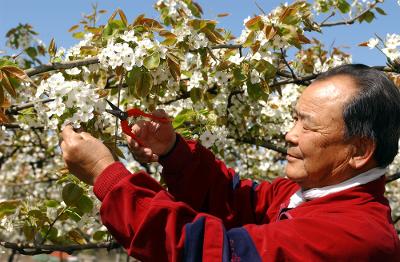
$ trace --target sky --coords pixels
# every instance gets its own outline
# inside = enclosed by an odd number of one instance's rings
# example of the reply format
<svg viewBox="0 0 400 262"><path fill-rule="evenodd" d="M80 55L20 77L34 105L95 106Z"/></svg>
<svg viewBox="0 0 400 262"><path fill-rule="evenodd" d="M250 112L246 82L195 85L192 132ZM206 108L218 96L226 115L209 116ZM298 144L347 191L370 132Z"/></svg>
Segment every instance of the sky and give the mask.
<svg viewBox="0 0 400 262"><path fill-rule="evenodd" d="M94 1L90 0L70 0L66 1L54 0L0 0L0 50L6 50L5 44L6 40L5 34L11 28L16 26L20 23L28 23L32 25L35 31L39 33L38 37L47 44L54 36L57 46L67 48L78 42L68 31L71 26L78 23L84 13L90 13L92 4L97 3L100 9L109 11L101 17L100 23L104 24L113 11L120 8L124 11L129 21L133 21L136 16L143 13L148 17L158 18L158 13L152 8L155 1L145 0L107 0ZM347 26L340 26L323 29L323 34L311 34L322 41L328 47L332 45L343 47L345 51L352 54L354 63L363 63L369 65L385 65L386 58L377 50L370 50L366 47L359 47L358 44L367 40L377 34L383 38L388 33L400 33L399 26L400 7L395 0L386 0L381 6L388 15L384 16L380 15L371 25L366 23ZM243 26L243 21L246 17L261 13L255 2L267 13L284 1L276 0L196 0L203 8L205 18L219 20L219 26L231 30L235 36L239 36ZM229 17L215 18L220 13L230 13ZM339 17L330 21L336 21Z"/></svg>

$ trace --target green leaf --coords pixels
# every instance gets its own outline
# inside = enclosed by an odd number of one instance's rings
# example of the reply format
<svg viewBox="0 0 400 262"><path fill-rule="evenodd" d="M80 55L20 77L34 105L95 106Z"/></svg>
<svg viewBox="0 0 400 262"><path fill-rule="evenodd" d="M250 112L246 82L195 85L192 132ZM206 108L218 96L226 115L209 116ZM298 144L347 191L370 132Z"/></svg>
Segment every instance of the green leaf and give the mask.
<svg viewBox="0 0 400 262"><path fill-rule="evenodd" d="M36 228L30 225L26 224L24 224L23 228L23 232L27 241L31 241L34 240L36 229Z"/></svg>
<svg viewBox="0 0 400 262"><path fill-rule="evenodd" d="M201 89L199 88L192 88L190 91L190 96L192 101L195 103L202 100L203 96L203 93Z"/></svg>
<svg viewBox="0 0 400 262"><path fill-rule="evenodd" d="M167 53L167 61L169 70L171 74L176 81L179 81L181 74L180 66L178 60L178 58L172 55Z"/></svg>
<svg viewBox="0 0 400 262"><path fill-rule="evenodd" d="M29 57L30 56L31 58L35 58L38 54L36 49L32 47L29 47L25 49L25 51Z"/></svg>
<svg viewBox="0 0 400 262"><path fill-rule="evenodd" d="M248 21L247 21L245 25L249 30L254 31L261 30L259 29L263 28L264 24L261 18L261 16L257 16L252 18Z"/></svg>
<svg viewBox="0 0 400 262"><path fill-rule="evenodd" d="M76 222L79 222L81 219L82 218L80 214L74 210L73 209L69 210L71 209L67 209L65 212L68 216L68 217Z"/></svg>
<svg viewBox="0 0 400 262"><path fill-rule="evenodd" d="M83 213L87 213L91 212L94 206L93 202L88 196L84 195L82 195L82 196L79 200L77 204L77 208Z"/></svg>
<svg viewBox="0 0 400 262"><path fill-rule="evenodd" d="M244 43L243 42L243 47L248 47L252 45L254 43L255 37L256 36L254 31L251 31L247 37Z"/></svg>
<svg viewBox="0 0 400 262"><path fill-rule="evenodd" d="M252 84L250 80L248 80L247 83L247 92L250 98L254 100L255 101L261 99L263 99L265 102L268 98L268 94L264 91L262 83L260 83Z"/></svg>
<svg viewBox="0 0 400 262"><path fill-rule="evenodd" d="M195 17L201 17L201 15L203 12L200 6L201 5L199 5L195 2L191 1L190 0L187 4L188 7L192 13Z"/></svg>
<svg viewBox="0 0 400 262"><path fill-rule="evenodd" d="M150 92L152 85L152 78L150 73L148 72L142 72L141 77L137 79L136 84L136 89L135 91L138 96L138 97L145 98Z"/></svg>
<svg viewBox="0 0 400 262"><path fill-rule="evenodd" d="M160 63L160 56L159 52L153 52L151 55L146 57L143 61L143 65L149 70L150 70L154 69L158 67Z"/></svg>
<svg viewBox="0 0 400 262"><path fill-rule="evenodd" d="M79 25L74 25L71 27L70 28L68 31L68 32L72 32L79 28Z"/></svg>
<svg viewBox="0 0 400 262"><path fill-rule="evenodd" d="M85 32L75 32L77 33L73 33L72 36L77 39L83 39L85 34Z"/></svg>
<svg viewBox="0 0 400 262"><path fill-rule="evenodd" d="M55 56L57 49L55 42L55 40L56 39L52 38L49 44L48 51L49 55L53 57L54 56Z"/></svg>
<svg viewBox="0 0 400 262"><path fill-rule="evenodd" d="M39 220L44 220L44 218L47 218L46 214L45 214L41 211L37 209L33 209L35 210L31 210L28 212L28 216L35 218Z"/></svg>
<svg viewBox="0 0 400 262"><path fill-rule="evenodd" d="M150 92L152 87L152 78L150 73L146 70L142 70L141 68L136 67L129 71L127 75L126 80L128 87L128 93L136 95L138 97L143 98L147 96Z"/></svg>
<svg viewBox="0 0 400 262"><path fill-rule="evenodd" d="M7 89L7 91L11 96L15 98L17 96L16 91L14 87L11 83L9 77L7 75L3 74L3 78L0 84L2 85L0 86L3 86L6 91Z"/></svg>
<svg viewBox="0 0 400 262"><path fill-rule="evenodd" d="M112 20L108 22L108 23L105 27L103 31L103 37L108 37L112 35L120 30L122 30L126 28L126 25L120 20Z"/></svg>
<svg viewBox="0 0 400 262"><path fill-rule="evenodd" d="M62 191L62 198L64 202L65 202L67 206L71 206L76 204L82 196L83 194L83 190L81 187L74 183L67 183L69 184L65 185Z"/></svg>
<svg viewBox="0 0 400 262"><path fill-rule="evenodd" d="M71 240L76 243L82 245L87 243L85 239L82 236L77 230L72 230L68 232L68 236L70 239Z"/></svg>
<svg viewBox="0 0 400 262"><path fill-rule="evenodd" d="M101 241L105 239L105 236L109 235L108 234L108 232L106 231L96 231L93 235L93 240L97 241Z"/></svg>
<svg viewBox="0 0 400 262"><path fill-rule="evenodd" d="M245 81L246 80L246 76L243 73L241 69L242 68L237 67L232 70L234 79L233 77L234 82L239 84Z"/></svg>
<svg viewBox="0 0 400 262"><path fill-rule="evenodd" d="M121 9L117 9L118 12L121 19L121 20L125 26L128 26L128 22L125 14Z"/></svg>
<svg viewBox="0 0 400 262"><path fill-rule="evenodd" d="M140 79L141 69L138 67L133 67L133 69L126 74L126 78L125 80L128 86L128 94L133 95L135 92L136 81L139 77Z"/></svg>
<svg viewBox="0 0 400 262"><path fill-rule="evenodd" d="M274 78L277 72L277 68L271 64L272 63L267 62L265 71L263 71L264 77L266 80L269 79Z"/></svg>
<svg viewBox="0 0 400 262"><path fill-rule="evenodd" d="M341 13L348 13L351 9L351 5L345 0L339 0L337 6Z"/></svg>
<svg viewBox="0 0 400 262"><path fill-rule="evenodd" d="M54 200L46 200L45 205L46 207L55 208L59 206L60 204L58 201Z"/></svg>
<svg viewBox="0 0 400 262"><path fill-rule="evenodd" d="M46 236L46 239L53 240L57 239L58 234L58 230L54 227L51 227L49 230L49 226L44 226L41 231L40 233L41 233L42 238L44 238ZM45 235L47 234L47 236Z"/></svg>
<svg viewBox="0 0 400 262"><path fill-rule="evenodd" d="M258 72L264 75L265 79L270 79L274 77L275 77L277 70L271 63L265 60L260 60L256 63L255 67Z"/></svg>
<svg viewBox="0 0 400 262"><path fill-rule="evenodd" d="M0 219L7 215L14 214L17 208L21 203L21 201L19 200L8 200L6 201L0 202Z"/></svg>
<svg viewBox="0 0 400 262"><path fill-rule="evenodd" d="M53 240L57 239L58 233L58 232L57 228L53 227L51 227L47 237L47 239Z"/></svg>
<svg viewBox="0 0 400 262"><path fill-rule="evenodd" d="M183 109L174 119L172 123L172 124L175 129L181 127L183 124L191 119L191 117L195 115L195 113L193 110L187 109Z"/></svg>
<svg viewBox="0 0 400 262"><path fill-rule="evenodd" d="M9 60L4 58L0 58L0 67L7 66L12 66L17 67L19 66L15 63Z"/></svg>
<svg viewBox="0 0 400 262"><path fill-rule="evenodd" d="M375 8L378 13L382 15L387 15L386 12L381 8L377 7Z"/></svg>
<svg viewBox="0 0 400 262"><path fill-rule="evenodd" d="M376 15L372 12L370 11L365 13L365 17L364 20L368 22L369 23L370 23L374 20L375 16Z"/></svg>
<svg viewBox="0 0 400 262"><path fill-rule="evenodd" d="M193 29L198 30L199 30L207 26L207 22L206 20L196 19L192 19L194 20L190 20L188 23Z"/></svg>

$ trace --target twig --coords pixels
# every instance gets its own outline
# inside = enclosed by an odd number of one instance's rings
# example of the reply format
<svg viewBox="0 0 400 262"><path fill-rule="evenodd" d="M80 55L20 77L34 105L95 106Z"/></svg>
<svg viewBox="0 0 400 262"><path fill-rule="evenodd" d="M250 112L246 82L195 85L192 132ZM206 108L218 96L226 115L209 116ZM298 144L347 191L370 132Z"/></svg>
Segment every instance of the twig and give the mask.
<svg viewBox="0 0 400 262"><path fill-rule="evenodd" d="M293 70L286 59L285 55L286 55L283 49L284 48L280 48L281 53L282 57L282 59L290 71L293 79L296 80L297 80L297 76L295 74Z"/></svg>
<svg viewBox="0 0 400 262"><path fill-rule="evenodd" d="M9 257L8 260L8 262L13 262L14 260L14 258L16 254L16 250L12 250L12 252Z"/></svg>
<svg viewBox="0 0 400 262"><path fill-rule="evenodd" d="M209 48L214 49L225 49L223 48L230 49L241 49L243 46L239 44L219 44L221 45L217 45L209 47Z"/></svg>
<svg viewBox="0 0 400 262"><path fill-rule="evenodd" d="M296 78L298 79L286 80L281 81L271 84L270 87L275 87L283 85L292 83L299 84L303 84L318 77L319 74L312 74L307 76L301 77Z"/></svg>
<svg viewBox="0 0 400 262"><path fill-rule="evenodd" d="M389 183L394 181L400 178L400 172L393 174L386 177L386 183Z"/></svg>
<svg viewBox="0 0 400 262"><path fill-rule="evenodd" d="M335 15L335 14L334 10L327 18L323 20L320 24L323 24L328 20Z"/></svg>
<svg viewBox="0 0 400 262"><path fill-rule="evenodd" d="M266 148L280 153L286 155L287 153L287 152L286 148L283 148L276 145L270 142L266 141L259 140L253 139L248 139L244 138L246 139L235 139L236 141L249 144L260 146Z"/></svg>
<svg viewBox="0 0 400 262"><path fill-rule="evenodd" d="M321 27L330 27L340 25L350 25L354 23L358 19L366 13L373 9L377 4L379 1L377 0L373 3L366 9L358 15L351 19L347 20L339 21L328 23L327 24L325 20L318 25Z"/></svg>
<svg viewBox="0 0 400 262"><path fill-rule="evenodd" d="M48 254L57 251L65 252L69 254L73 253L74 251L78 251L92 249L110 249L108 250L119 248L120 244L113 242L94 243L90 243L82 245L78 244L70 245L40 245L24 244L8 242L0 242L0 245L6 248L14 250L21 254L26 255Z"/></svg>
<svg viewBox="0 0 400 262"><path fill-rule="evenodd" d="M214 60L216 62L221 61L211 52L213 51L209 48L207 48L207 50L210 55Z"/></svg>
<svg viewBox="0 0 400 262"><path fill-rule="evenodd" d="M17 113L20 111L35 106L35 104L42 103L44 104L47 103L54 101L56 99L50 98L45 98L47 99L42 99L34 101L20 105L13 105L8 109L6 110L6 114L11 115L19 114Z"/></svg>
<svg viewBox="0 0 400 262"><path fill-rule="evenodd" d="M42 73L54 70L65 69L69 69L77 67L100 63L99 62L99 59L96 57L93 57L84 59L65 62L56 63L52 63L40 65L36 67L25 70L25 73L29 76L33 76Z"/></svg>
<svg viewBox="0 0 400 262"><path fill-rule="evenodd" d="M21 147L19 146L17 146L14 150L9 153L9 154L1 156L0 159L0 170L5 160L13 156Z"/></svg>
<svg viewBox="0 0 400 262"><path fill-rule="evenodd" d="M63 208L60 212L55 218L49 226L49 227L46 232L44 236L42 242L41 240L41 245L43 245L46 241L49 234L54 225L65 211L66 211L68 207L67 206Z"/></svg>
<svg viewBox="0 0 400 262"><path fill-rule="evenodd" d="M12 129L22 129L22 127L17 123L0 123L0 126L4 126L5 128ZM44 126L38 126L36 127L31 127L28 129L36 129L43 130L44 128Z"/></svg>
<svg viewBox="0 0 400 262"><path fill-rule="evenodd" d="M254 1L255 4L260 11L265 15L266 15L266 13L257 2L258 1Z"/></svg>
<svg viewBox="0 0 400 262"><path fill-rule="evenodd" d="M124 74L123 73L120 77L120 78L118 86L118 90L117 103L117 107L120 107L121 87L122 89L123 82L123 78ZM115 146L117 146L118 127L118 124L119 120L116 116L115 127Z"/></svg>
<svg viewBox="0 0 400 262"><path fill-rule="evenodd" d="M29 186L33 184L47 183L51 183L58 180L57 178L48 178L50 179L42 180L37 180L21 183L3 183L1 184L7 187L14 187Z"/></svg>

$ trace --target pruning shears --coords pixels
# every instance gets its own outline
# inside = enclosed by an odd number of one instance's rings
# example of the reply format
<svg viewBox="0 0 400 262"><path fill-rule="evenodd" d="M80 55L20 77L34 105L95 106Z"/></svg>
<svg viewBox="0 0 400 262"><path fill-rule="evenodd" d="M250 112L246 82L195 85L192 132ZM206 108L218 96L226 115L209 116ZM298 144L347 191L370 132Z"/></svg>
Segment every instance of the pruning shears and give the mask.
<svg viewBox="0 0 400 262"><path fill-rule="evenodd" d="M132 126L129 124L128 119L130 117L145 117L154 120L158 122L166 123L171 121L169 118L161 117L154 116L153 114L148 114L137 108L128 109L127 111L123 111L115 105L108 100L106 99L107 103L109 104L112 109L106 109L105 111L119 118L121 122L122 131L133 139L141 146L145 146L145 144L133 133L132 132Z"/></svg>

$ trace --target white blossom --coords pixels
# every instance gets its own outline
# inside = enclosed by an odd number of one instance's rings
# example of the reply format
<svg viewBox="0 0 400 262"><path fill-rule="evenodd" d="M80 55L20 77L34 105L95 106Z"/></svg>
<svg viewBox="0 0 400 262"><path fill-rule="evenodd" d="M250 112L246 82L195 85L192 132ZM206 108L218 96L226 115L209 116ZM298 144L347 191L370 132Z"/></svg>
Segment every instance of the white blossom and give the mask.
<svg viewBox="0 0 400 262"><path fill-rule="evenodd" d="M387 34L386 40L385 42L385 46L389 49L394 49L400 46L400 35L394 34Z"/></svg>
<svg viewBox="0 0 400 262"><path fill-rule="evenodd" d="M105 67L110 67L114 69L119 66L123 66L127 71L131 71L135 63L135 57L133 49L126 43L116 43L110 42L107 47L102 50L98 56L100 63Z"/></svg>
<svg viewBox="0 0 400 262"><path fill-rule="evenodd" d="M200 140L203 146L207 148L211 147L214 143L216 141L217 137L209 131L207 130L200 136Z"/></svg>
<svg viewBox="0 0 400 262"><path fill-rule="evenodd" d="M367 44L367 46L371 49L375 48L378 44L379 43L379 39L375 38L370 38Z"/></svg>
<svg viewBox="0 0 400 262"><path fill-rule="evenodd" d="M250 74L250 80L252 84L260 83L261 81L260 75L258 71L254 69L253 69Z"/></svg>
<svg viewBox="0 0 400 262"><path fill-rule="evenodd" d="M77 75L81 73L81 69L80 69L76 67L71 69L66 69L65 72L70 75Z"/></svg>
<svg viewBox="0 0 400 262"><path fill-rule="evenodd" d="M188 90L186 91L190 91L193 88L200 88L202 85L202 81L204 81L203 75L202 75L201 71L194 71L191 77L190 78L188 85Z"/></svg>
<svg viewBox="0 0 400 262"><path fill-rule="evenodd" d="M240 65L241 63L244 59L244 57L241 57L239 53L238 53L234 55L229 57L228 61L229 61L237 65Z"/></svg>
<svg viewBox="0 0 400 262"><path fill-rule="evenodd" d="M129 43L130 42L134 42L134 43L138 41L138 39L135 35L135 34L134 30L129 30L131 31L125 31L123 35L120 36L120 38L124 40L124 41Z"/></svg>

